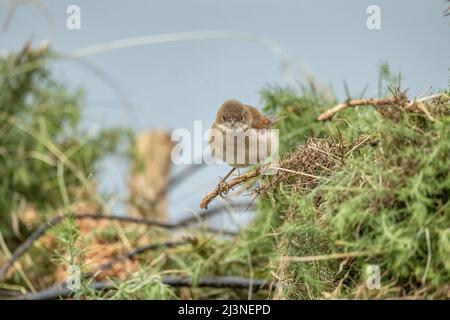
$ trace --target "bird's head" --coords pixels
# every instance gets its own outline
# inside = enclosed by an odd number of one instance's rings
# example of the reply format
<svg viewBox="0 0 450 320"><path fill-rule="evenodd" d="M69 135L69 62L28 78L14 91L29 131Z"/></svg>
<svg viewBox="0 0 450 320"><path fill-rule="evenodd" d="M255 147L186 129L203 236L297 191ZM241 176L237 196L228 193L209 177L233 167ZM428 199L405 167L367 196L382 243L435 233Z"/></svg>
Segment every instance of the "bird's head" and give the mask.
<svg viewBox="0 0 450 320"><path fill-rule="evenodd" d="M237 129L245 130L249 128L251 123L251 114L247 107L237 100L231 99L233 100L228 100L223 103L218 112L216 118L216 123L228 129L239 130Z"/></svg>

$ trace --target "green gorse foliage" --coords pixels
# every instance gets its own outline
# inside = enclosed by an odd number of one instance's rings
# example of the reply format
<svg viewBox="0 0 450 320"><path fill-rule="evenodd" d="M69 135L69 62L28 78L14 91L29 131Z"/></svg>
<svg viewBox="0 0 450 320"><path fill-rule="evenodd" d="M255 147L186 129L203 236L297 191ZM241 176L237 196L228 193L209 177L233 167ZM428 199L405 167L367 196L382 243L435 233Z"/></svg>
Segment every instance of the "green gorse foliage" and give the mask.
<svg viewBox="0 0 450 320"><path fill-rule="evenodd" d="M90 176L95 174L97 161L107 154L127 150L131 136L130 131L123 129L106 129L93 136L79 126L82 116L83 93L79 90L72 92L64 85L55 80L50 73L48 65L56 55L46 48L34 50L27 45L19 53L6 55L0 59L0 195L0 215L1 223L0 230L7 239L13 239L11 224L12 213L17 213L22 203L29 204L36 208L42 215L55 214L55 210L73 203L91 184ZM21 225L22 232L27 233L26 229ZM119 146L125 147L119 150Z"/></svg>
<svg viewBox="0 0 450 320"><path fill-rule="evenodd" d="M331 123L324 124L313 121L322 111L323 105L317 103L313 108L310 96L304 94L296 99L292 92L269 88L263 94L264 98L272 97L267 107L281 114L293 113L281 126L286 138L283 142L287 150L296 143L291 140L304 141L304 134L309 130L311 134L343 141L349 141L363 134L372 136L372 142L352 153L343 161L343 165L334 172L320 172L316 174L327 174L328 180L303 193L289 190L295 180L280 184L261 200L260 217L255 228L268 216L275 217L271 223L273 236L271 240L272 247L277 253L276 260L282 256L301 257L315 256L316 260L308 262L273 263L282 284L279 296L285 298L313 299L331 297L376 297L381 298L402 296L439 298L448 297L450 250L449 242L450 222L450 108L448 94L434 100L426 106L440 118L434 124L422 114L406 113L401 115L400 120L381 116L374 108L363 107L348 110L337 115ZM366 284L368 265L377 265L381 271L381 289L369 290ZM332 259L334 253L348 254L348 258ZM317 256L332 255L322 261ZM267 232L267 225L263 224L263 232ZM296 110L301 114L304 118L297 115Z"/></svg>

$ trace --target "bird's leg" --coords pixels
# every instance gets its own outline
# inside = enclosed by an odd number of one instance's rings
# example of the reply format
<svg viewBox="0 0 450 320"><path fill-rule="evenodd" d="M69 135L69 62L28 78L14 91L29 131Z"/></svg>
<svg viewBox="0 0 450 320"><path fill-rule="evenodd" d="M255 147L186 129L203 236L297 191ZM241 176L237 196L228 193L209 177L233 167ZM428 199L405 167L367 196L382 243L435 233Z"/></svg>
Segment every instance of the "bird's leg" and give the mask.
<svg viewBox="0 0 450 320"><path fill-rule="evenodd" d="M237 168L232 168L230 171L225 177L221 178L221 180L218 185L218 188L221 189L223 184L224 184L226 180L236 169Z"/></svg>
<svg viewBox="0 0 450 320"><path fill-rule="evenodd" d="M225 177L221 178L221 182L219 183L225 183L226 179L237 169L233 167Z"/></svg>

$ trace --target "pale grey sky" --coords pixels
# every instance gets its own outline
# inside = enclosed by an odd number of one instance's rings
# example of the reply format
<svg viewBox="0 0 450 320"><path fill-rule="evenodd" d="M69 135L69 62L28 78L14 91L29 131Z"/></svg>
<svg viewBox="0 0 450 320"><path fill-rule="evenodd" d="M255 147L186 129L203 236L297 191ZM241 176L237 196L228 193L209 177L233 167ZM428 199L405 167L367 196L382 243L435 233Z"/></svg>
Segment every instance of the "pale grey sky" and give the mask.
<svg viewBox="0 0 450 320"><path fill-rule="evenodd" d="M342 82L347 81L352 92L359 93L368 82L367 95L375 94L377 85L377 67L382 60L388 62L393 70L402 72L405 86L410 88L411 93L417 95L431 85L436 89L447 87L449 81L450 43L450 17L442 17L447 5L443 0L317 0L313 1L233 0L146 1L142 0L49 0L41 2L46 6L42 11L31 5L19 6L7 30L0 34L0 51L18 49L32 35L35 43L48 38L56 50L66 53L78 48L124 38L164 33L216 30L247 32L273 40L285 48L294 62L303 64L319 80L331 84L339 97L344 97ZM82 86L87 92L85 125L92 128L114 125L128 125L138 131L154 127L184 128L192 129L194 120L201 120L209 125L213 119L217 108L226 98L236 98L259 107L258 91L266 84L276 82L282 84L287 80L280 71L279 63L269 51L256 43L228 40L202 40L198 41L141 46L101 53L87 57L88 61L104 71L115 81L131 105L131 110L124 109L115 92L103 82L75 62L60 62L55 65L56 76L73 87ZM179 188L176 196L171 197L173 212L181 212L186 208L197 209L199 198L216 183L216 177L228 169L214 167L205 170ZM108 169L102 184L105 190L123 190L124 165L116 160L110 160L105 165ZM66 25L66 9L71 3L81 7L81 30L67 30ZM374 4L381 8L381 30L368 30L366 26L367 7ZM4 22L9 1L2 0L0 4L0 22ZM301 75L294 69L290 76L301 82Z"/></svg>

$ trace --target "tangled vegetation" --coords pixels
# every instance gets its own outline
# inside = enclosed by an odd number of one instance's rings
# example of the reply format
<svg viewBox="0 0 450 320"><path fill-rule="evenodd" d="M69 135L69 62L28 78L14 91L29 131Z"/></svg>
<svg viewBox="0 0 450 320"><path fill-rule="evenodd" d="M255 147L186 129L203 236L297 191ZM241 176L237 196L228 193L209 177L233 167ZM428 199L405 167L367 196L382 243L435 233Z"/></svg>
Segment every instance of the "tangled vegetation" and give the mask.
<svg viewBox="0 0 450 320"><path fill-rule="evenodd" d="M253 190L257 197L257 212L255 220L237 235L231 237L207 232L203 229L181 228L176 233L170 225L96 219L82 219L76 216L89 208L100 214L105 214L100 195L95 190L91 176L99 159L108 152L119 152L118 146L127 133L119 130L108 130L93 138L78 128L81 115L80 92L71 93L52 78L46 66L52 53L46 49L32 50L26 47L23 51L0 59L0 178L0 233L0 266L4 265L10 254L38 224L56 213L67 214L71 217L49 229L0 281L0 294L18 296L47 288L66 279L70 268L78 266L82 273L81 286L73 290L72 297L95 299L156 299L255 298L288 299L373 298L450 298L450 105L449 90L422 103L429 114L415 110L404 110L400 105L366 106L347 108L336 114L330 122L319 122L316 117L337 103L333 95L313 85L298 90L269 86L261 92L265 111L282 119L277 125L280 131L281 169L275 175L262 178ZM205 277L234 277L238 275L250 279L248 287L231 288L221 284L205 285ZM382 66L380 97L402 93L387 67ZM376 266L380 271L380 288L369 288L370 275L368 266ZM175 285L177 276L189 279L189 284ZM256 283L258 279L265 279L269 285ZM100 286L98 280L109 284ZM29 217L30 207L35 214ZM386 85L391 91L381 90Z"/></svg>
<svg viewBox="0 0 450 320"><path fill-rule="evenodd" d="M119 128L105 129L93 135L79 126L82 116L83 95L80 90L73 92L52 77L49 63L57 56L44 46L38 49L32 49L28 43L20 52L2 57L0 61L0 222L1 247L0 263L4 262L10 251L14 250L39 223L58 213L66 213L86 201L99 208L104 207L105 201L97 194L95 182L92 178L99 160L107 154L114 153L127 154L132 135L129 130ZM36 257L38 262L34 269L39 273L47 268L50 264L42 262L52 253L42 249Z"/></svg>
<svg viewBox="0 0 450 320"><path fill-rule="evenodd" d="M273 216L270 227L275 235L273 241L274 248L280 261L276 265L276 277L281 283L279 297L291 299L344 298L449 298L449 276L450 188L450 105L448 92L426 103L427 110L438 118L434 123L423 113L405 112L395 105L347 110L338 115L326 126L311 119L310 125L292 120L284 129L286 133L304 124L305 131L296 136L301 140L303 135L322 137L321 140L309 139L286 160L293 171L305 171L327 179L318 179L312 186L307 180L312 178L292 173L278 181L279 177L271 178L276 182L261 200L261 216ZM284 114L297 110L300 115L306 113L304 102L291 95L291 102L269 105L270 110ZM367 265L376 265L381 272L381 288L371 291L367 285ZM304 159L305 149L312 147L314 152L305 152L309 157L316 155L312 160ZM271 99L278 101L269 92L264 93ZM295 139L289 137L288 144Z"/></svg>

